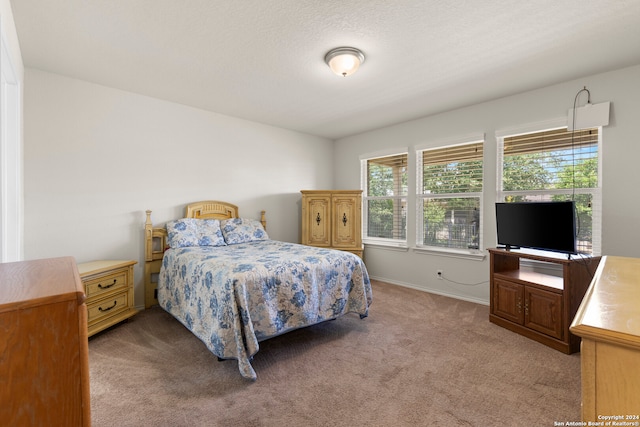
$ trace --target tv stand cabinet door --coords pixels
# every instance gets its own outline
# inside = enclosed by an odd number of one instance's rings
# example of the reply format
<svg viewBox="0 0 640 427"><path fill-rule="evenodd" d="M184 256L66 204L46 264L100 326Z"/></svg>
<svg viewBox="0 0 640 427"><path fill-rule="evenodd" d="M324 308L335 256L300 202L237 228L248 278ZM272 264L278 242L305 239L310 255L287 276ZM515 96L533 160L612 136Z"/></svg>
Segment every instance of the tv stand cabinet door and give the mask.
<svg viewBox="0 0 640 427"><path fill-rule="evenodd" d="M493 284L493 314L499 317L521 325L524 323L524 309L523 311L524 286L511 282L499 279L494 279Z"/></svg>
<svg viewBox="0 0 640 427"><path fill-rule="evenodd" d="M563 324L562 315L563 311L562 302L562 294L547 291L535 288L525 287L525 322L524 326L531 329L561 340L564 340L563 331Z"/></svg>

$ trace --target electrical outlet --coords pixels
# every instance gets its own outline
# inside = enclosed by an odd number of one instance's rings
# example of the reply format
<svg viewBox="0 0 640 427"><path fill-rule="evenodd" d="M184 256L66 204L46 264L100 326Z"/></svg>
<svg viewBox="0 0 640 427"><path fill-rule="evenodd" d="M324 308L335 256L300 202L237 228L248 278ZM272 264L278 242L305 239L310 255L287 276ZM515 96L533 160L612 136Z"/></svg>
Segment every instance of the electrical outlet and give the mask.
<svg viewBox="0 0 640 427"><path fill-rule="evenodd" d="M437 270L437 275L438 279L443 279L443 271L441 270Z"/></svg>

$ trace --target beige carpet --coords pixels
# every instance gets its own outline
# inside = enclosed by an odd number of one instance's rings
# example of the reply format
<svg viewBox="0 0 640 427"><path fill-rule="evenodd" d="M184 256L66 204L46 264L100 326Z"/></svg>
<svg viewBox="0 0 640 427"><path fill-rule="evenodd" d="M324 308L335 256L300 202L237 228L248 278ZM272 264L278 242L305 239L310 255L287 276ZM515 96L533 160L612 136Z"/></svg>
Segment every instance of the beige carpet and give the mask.
<svg viewBox="0 0 640 427"><path fill-rule="evenodd" d="M374 281L374 301L369 317L363 320L353 313L331 322L292 332L264 342L252 363L259 377L254 383L241 377L235 361L218 362L202 343L169 315L157 307L140 313L129 321L91 338L89 344L93 426L502 426L551 426L556 421L580 421L580 354L567 356L488 322L488 307Z"/></svg>

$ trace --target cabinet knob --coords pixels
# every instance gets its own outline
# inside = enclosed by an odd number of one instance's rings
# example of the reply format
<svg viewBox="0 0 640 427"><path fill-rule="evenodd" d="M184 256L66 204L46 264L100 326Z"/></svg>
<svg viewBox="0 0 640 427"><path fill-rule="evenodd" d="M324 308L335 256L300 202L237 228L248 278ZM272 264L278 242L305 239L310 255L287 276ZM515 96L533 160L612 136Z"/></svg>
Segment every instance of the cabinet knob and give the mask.
<svg viewBox="0 0 640 427"><path fill-rule="evenodd" d="M317 215L316 220L318 226L320 225L321 219L320 213L318 211Z"/></svg>
<svg viewBox="0 0 640 427"><path fill-rule="evenodd" d="M347 224L347 220L348 222L346 214L347 213L343 213L343 216L342 221L344 226L348 225Z"/></svg>

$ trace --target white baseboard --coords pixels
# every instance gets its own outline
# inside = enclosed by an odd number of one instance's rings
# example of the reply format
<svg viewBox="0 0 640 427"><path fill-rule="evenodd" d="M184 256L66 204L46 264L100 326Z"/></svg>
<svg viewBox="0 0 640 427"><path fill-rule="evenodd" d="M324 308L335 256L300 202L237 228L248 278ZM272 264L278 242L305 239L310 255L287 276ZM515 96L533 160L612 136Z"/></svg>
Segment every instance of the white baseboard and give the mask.
<svg viewBox="0 0 640 427"><path fill-rule="evenodd" d="M429 293L435 294L452 298L466 301L483 305L488 305L491 303L487 300L477 298L473 298L456 294L449 293L427 288L413 284L409 283L401 282L382 277L376 276L370 276L370 279L417 290Z"/></svg>

